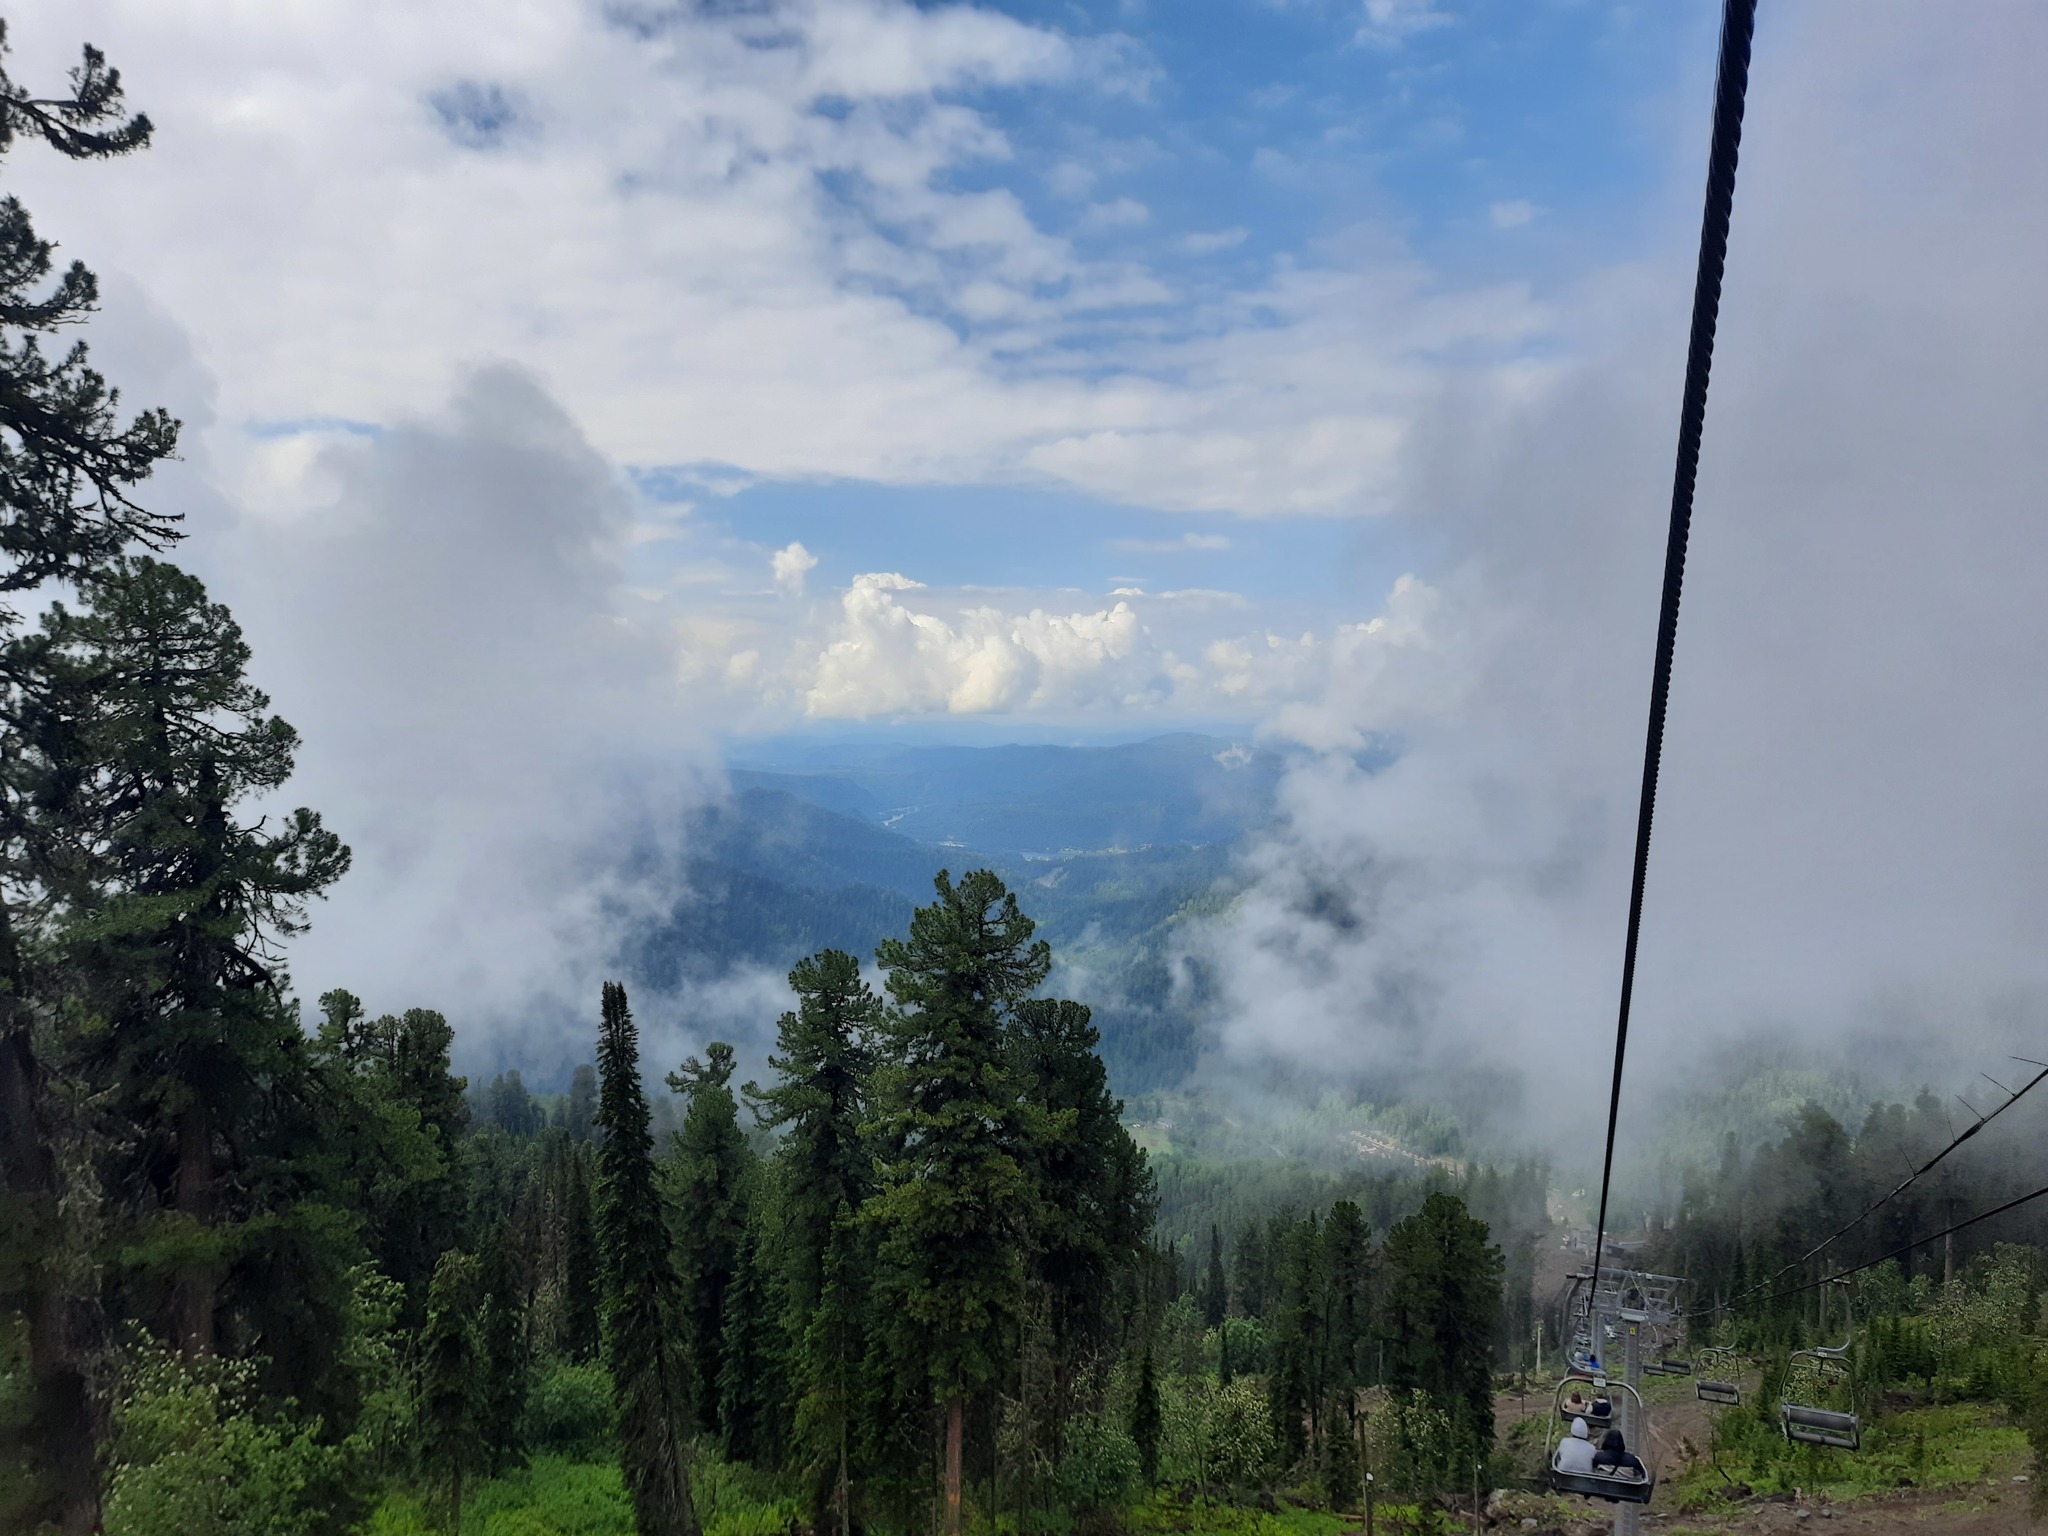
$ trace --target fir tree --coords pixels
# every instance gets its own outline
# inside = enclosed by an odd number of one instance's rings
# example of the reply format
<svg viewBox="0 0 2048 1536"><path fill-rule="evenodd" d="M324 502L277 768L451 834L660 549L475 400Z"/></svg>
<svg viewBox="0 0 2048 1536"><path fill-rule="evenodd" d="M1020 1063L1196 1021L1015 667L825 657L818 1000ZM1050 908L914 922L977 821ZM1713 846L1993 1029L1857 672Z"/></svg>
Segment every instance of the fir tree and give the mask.
<svg viewBox="0 0 2048 1536"><path fill-rule="evenodd" d="M944 1530L954 1536L961 1530L966 1398L996 1378L1021 1286L1020 1258L1032 1211L1031 1183L1019 1159L1024 1115L1004 1028L1007 1015L1047 976L1051 953L996 874L982 869L955 883L942 871L935 882L938 900L913 914L907 940L885 940L876 953L897 1011L888 1024L895 1055L881 1073L882 1188L867 1208L902 1288L902 1321L918 1331L920 1353L945 1411Z"/></svg>
<svg viewBox="0 0 2048 1536"><path fill-rule="evenodd" d="M481 1270L475 1257L452 1249L439 1257L430 1283L425 1324L419 1343L420 1372L416 1418L419 1459L423 1470L443 1491L449 1512L448 1530L460 1532L465 1482L485 1464L486 1450L480 1416L479 1389L482 1377L476 1314L480 1303Z"/></svg>
<svg viewBox="0 0 2048 1536"><path fill-rule="evenodd" d="M820 1298L826 1252L842 1215L860 1210L873 1184L872 1157L863 1140L867 1083L875 1064L872 1036L879 1019L879 1001L863 980L854 956L829 949L798 963L787 977L800 1005L777 1021L777 1053L769 1058L777 1078L766 1090L750 1081L743 1090L763 1127L782 1132L775 1164L788 1304L796 1333L801 1334Z"/></svg>
<svg viewBox="0 0 2048 1536"><path fill-rule="evenodd" d="M699 1527L690 1488L686 1441L693 1418L688 1367L675 1341L680 1298L671 1255L668 1221L656 1176L648 1105L640 1077L638 1037L622 985L604 984L598 1063L601 1081L598 1122L605 1135L599 1154L597 1225L604 1290L604 1347L613 1380L622 1468L640 1536L698 1536Z"/></svg>

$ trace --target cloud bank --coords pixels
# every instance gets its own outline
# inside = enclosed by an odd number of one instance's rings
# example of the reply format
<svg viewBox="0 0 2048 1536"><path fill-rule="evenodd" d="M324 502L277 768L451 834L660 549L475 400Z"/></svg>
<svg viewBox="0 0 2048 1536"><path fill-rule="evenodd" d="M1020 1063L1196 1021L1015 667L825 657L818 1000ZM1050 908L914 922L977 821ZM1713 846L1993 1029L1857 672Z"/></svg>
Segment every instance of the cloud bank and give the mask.
<svg viewBox="0 0 2048 1536"><path fill-rule="evenodd" d="M1954 14L1822 5L1769 15L1761 27L1697 506L1644 927L1624 1134L1654 1129L1656 1095L1746 1034L1801 1039L1897 1076L1957 1080L2048 1034L2048 965L2035 920L2048 904L2048 832L2036 783L2048 736L2039 669L2048 648L2048 546L2038 518L2048 442L2035 423L2048 390L2048 307L2035 276L2048 252L2048 171L2032 148L2048 125L2038 72L2048 20L2018 8ZM1225 1047L1239 1058L1333 1064L1518 1113L1563 1144L1597 1131L1610 1059L1694 228L1674 220L1667 262L1600 275L1565 311L1564 329L1598 345L1536 390L1458 392L1413 428L1396 499L1444 540L1432 646L1402 650L1275 723L1281 734L1338 745L1367 730L1399 733L1405 755L1373 778L1333 751L1287 782L1287 829L1255 854L1256 886L1204 949L1225 980Z"/></svg>

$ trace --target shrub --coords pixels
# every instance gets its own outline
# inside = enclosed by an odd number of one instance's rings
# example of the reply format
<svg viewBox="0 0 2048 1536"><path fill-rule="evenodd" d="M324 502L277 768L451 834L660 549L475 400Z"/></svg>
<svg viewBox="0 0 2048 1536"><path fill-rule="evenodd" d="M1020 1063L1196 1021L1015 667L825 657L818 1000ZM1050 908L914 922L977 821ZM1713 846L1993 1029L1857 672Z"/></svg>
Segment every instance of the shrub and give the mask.
<svg viewBox="0 0 2048 1536"><path fill-rule="evenodd" d="M601 1364L560 1362L537 1373L529 1393L522 1428L524 1442L538 1450L574 1457L597 1459L609 1454L613 1443L613 1393L609 1374Z"/></svg>
<svg viewBox="0 0 2048 1536"><path fill-rule="evenodd" d="M138 1358L115 1408L104 1529L108 1536L312 1536L331 1527L346 1474L344 1451L317 1442L318 1425L258 1415L253 1406L253 1366L248 1362L209 1360L189 1363L155 1351Z"/></svg>

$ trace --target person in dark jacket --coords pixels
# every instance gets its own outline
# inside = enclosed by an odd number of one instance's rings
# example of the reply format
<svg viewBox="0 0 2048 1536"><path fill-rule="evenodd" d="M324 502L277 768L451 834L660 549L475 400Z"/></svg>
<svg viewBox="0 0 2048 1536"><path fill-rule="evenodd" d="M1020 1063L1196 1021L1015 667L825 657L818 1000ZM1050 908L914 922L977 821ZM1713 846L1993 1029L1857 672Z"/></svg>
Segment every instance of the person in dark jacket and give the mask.
<svg viewBox="0 0 2048 1536"><path fill-rule="evenodd" d="M1595 1470L1609 1470L1628 1473L1636 1477L1646 1476L1643 1462L1626 1448L1624 1437L1618 1429L1608 1429L1602 1437L1592 1463Z"/></svg>

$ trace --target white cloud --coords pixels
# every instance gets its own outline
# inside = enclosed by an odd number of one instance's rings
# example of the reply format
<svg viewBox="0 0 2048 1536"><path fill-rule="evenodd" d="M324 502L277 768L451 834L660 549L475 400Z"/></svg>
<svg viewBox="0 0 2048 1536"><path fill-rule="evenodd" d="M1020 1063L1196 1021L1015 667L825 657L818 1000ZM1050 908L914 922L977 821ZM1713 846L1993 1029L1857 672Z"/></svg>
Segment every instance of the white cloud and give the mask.
<svg viewBox="0 0 2048 1536"><path fill-rule="evenodd" d="M1099 260L1039 226L1017 196L959 173L1016 153L976 90L1143 92L1152 69L1126 40L1081 38L975 7L888 0L771 0L749 7L614 6L322 0L252 10L231 0L79 0L14 27L23 78L58 78L81 34L106 47L160 132L146 156L83 169L25 149L8 168L45 228L106 272L127 270L192 338L217 382L221 421L393 421L434 411L478 359L510 358L541 378L603 453L627 465L718 465L725 480L824 475L927 484L1053 474L1092 492L1182 509L1359 513L1379 508L1385 446L1425 404L1441 348L1456 348L1461 369L1512 359L1546 322L1524 298L1512 317L1493 292L1448 292L1382 242L1333 245L1316 266L1285 262L1249 292L1192 286L1127 256ZM1101 166L1072 161L1047 173L1068 196L1096 198L1090 227L1141 228L1143 203L1099 194L1095 181L1157 148L1100 145ZM1244 237L1235 229L1158 238L1166 249L1223 250ZM1453 337L1435 324L1454 310L1470 321ZM1185 451L1222 471L1190 478ZM1401 8L1385 24L1420 25Z"/></svg>
<svg viewBox="0 0 2048 1536"><path fill-rule="evenodd" d="M1182 238L1181 245L1192 254L1210 254L1235 247L1243 243L1250 233L1244 226L1234 226L1222 230L1190 233Z"/></svg>
<svg viewBox="0 0 2048 1536"><path fill-rule="evenodd" d="M807 573L818 565L818 559L802 543L793 541L788 545L774 552L770 560L775 582L786 590L800 596L805 588Z"/></svg>
<svg viewBox="0 0 2048 1536"><path fill-rule="evenodd" d="M1389 647L1421 644L1432 597L1427 586L1408 576L1397 584L1384 617L1335 629L1328 637L1244 629L1248 605L1236 594L1195 590L1155 594L1119 587L1109 607L1067 612L994 600L980 592L938 593L898 573L871 573L854 578L812 650L794 652L789 673L812 717L843 718L922 714L1073 713L1102 708L1161 715L1264 711L1325 696L1336 668L1352 674L1348 687L1363 695Z"/></svg>
<svg viewBox="0 0 2048 1536"><path fill-rule="evenodd" d="M1398 44L1414 34L1450 24L1453 18L1438 8L1437 0L1365 0L1364 15L1356 35L1357 42L1384 46Z"/></svg>
<svg viewBox="0 0 2048 1536"><path fill-rule="evenodd" d="M1137 553L1219 552L1232 548L1232 542L1228 535L1193 532L1189 532L1172 539L1155 539L1121 538L1109 541L1109 547L1118 551Z"/></svg>
<svg viewBox="0 0 2048 1536"><path fill-rule="evenodd" d="M1494 227L1502 230L1520 227L1528 224L1534 220L1539 211L1531 201L1520 199L1494 202L1489 205L1489 216Z"/></svg>

